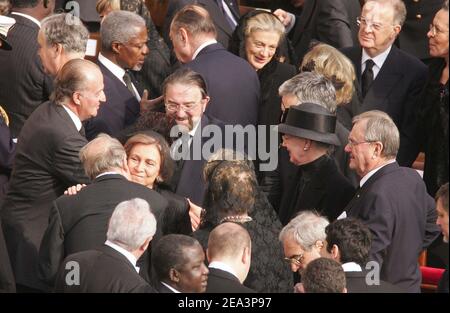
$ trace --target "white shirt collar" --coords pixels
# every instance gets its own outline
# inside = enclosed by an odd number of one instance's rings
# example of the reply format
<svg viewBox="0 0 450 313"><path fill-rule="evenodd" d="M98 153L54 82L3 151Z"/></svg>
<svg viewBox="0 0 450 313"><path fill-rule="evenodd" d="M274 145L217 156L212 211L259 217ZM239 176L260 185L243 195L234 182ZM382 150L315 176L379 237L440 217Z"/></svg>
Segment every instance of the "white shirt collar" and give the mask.
<svg viewBox="0 0 450 313"><path fill-rule="evenodd" d="M100 174L95 177L96 178L97 178L107 175L122 175L123 177L123 174L118 172L112 171L107 171L109 172L105 172Z"/></svg>
<svg viewBox="0 0 450 313"><path fill-rule="evenodd" d="M72 111L67 107L65 105L61 105L66 111L69 115L74 124L75 124L77 131L81 131L80 130L82 126L82 123L79 117Z"/></svg>
<svg viewBox="0 0 450 313"><path fill-rule="evenodd" d="M164 282L161 282L161 284L162 284L171 290L175 293L179 293L181 292L177 290Z"/></svg>
<svg viewBox="0 0 450 313"><path fill-rule="evenodd" d="M99 52L98 58L99 62L103 64L106 68L112 72L114 76L116 76L126 87L126 84L123 79L124 73L125 75L125 70L105 57L100 53Z"/></svg>
<svg viewBox="0 0 450 313"><path fill-rule="evenodd" d="M344 272L362 272L362 269L360 265L354 262L350 262L342 264L342 269L343 267Z"/></svg>
<svg viewBox="0 0 450 313"><path fill-rule="evenodd" d="M124 77L126 71L122 68L107 58L105 57L100 53L99 52L98 58L99 62L103 64L108 70L112 72L115 77L118 78L126 87L126 83L123 79L123 75ZM140 102L141 98L136 88L133 83L131 83L135 92L137 100Z"/></svg>
<svg viewBox="0 0 450 313"><path fill-rule="evenodd" d="M239 278L238 277L233 269L228 265L219 261L213 261L209 264L209 268L213 268L222 270L231 274L237 278Z"/></svg>
<svg viewBox="0 0 450 313"><path fill-rule="evenodd" d="M365 175L360 181L360 187L361 187L366 183L368 179L372 176L379 170L385 166L393 163L397 161L394 159L388 161L386 161L388 162L379 167L372 170Z"/></svg>
<svg viewBox="0 0 450 313"><path fill-rule="evenodd" d="M201 118L196 124L191 131L188 132L191 137L195 137L194 136L198 128L201 123Z"/></svg>
<svg viewBox="0 0 450 313"><path fill-rule="evenodd" d="M106 240L105 244L123 255L124 255L133 266L137 272L138 274L139 272L139 267L136 267L137 258L130 252L126 250L118 245L108 240Z"/></svg>
<svg viewBox="0 0 450 313"><path fill-rule="evenodd" d="M361 74L364 72L365 68L365 62L369 59L371 59L375 64L373 69L374 75L374 79L375 79L381 69L389 54L391 50L392 46L391 44L384 52L383 52L373 58L372 58L368 55L364 49L362 49L361 70Z"/></svg>
<svg viewBox="0 0 450 313"><path fill-rule="evenodd" d="M29 15L22 13L17 12L13 12L10 14L18 15L26 18L30 20L39 26L40 29L41 25L40 21L33 17Z"/></svg>
<svg viewBox="0 0 450 313"><path fill-rule="evenodd" d="M217 43L217 40L213 39L209 40L200 45L196 50L193 55L192 60L194 60L203 48L204 48L209 45L211 45Z"/></svg>

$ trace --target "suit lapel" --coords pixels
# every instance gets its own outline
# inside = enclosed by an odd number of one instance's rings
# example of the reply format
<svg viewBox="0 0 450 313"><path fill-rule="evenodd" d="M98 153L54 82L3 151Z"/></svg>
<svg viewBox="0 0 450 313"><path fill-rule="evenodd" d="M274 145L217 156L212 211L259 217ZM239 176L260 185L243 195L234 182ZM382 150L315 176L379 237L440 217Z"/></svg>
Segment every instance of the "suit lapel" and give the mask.
<svg viewBox="0 0 450 313"><path fill-rule="evenodd" d="M302 12L297 23L298 23L294 30L294 34L292 40L292 44L295 46L300 40L304 32L308 27L313 17L316 10L318 0L307 0L304 5Z"/></svg>
<svg viewBox="0 0 450 313"><path fill-rule="evenodd" d="M210 14L216 26L217 27L221 28L225 33L231 36L233 31L226 20L221 11L221 10L215 2L215 0L198 0L198 3L204 6Z"/></svg>
<svg viewBox="0 0 450 313"><path fill-rule="evenodd" d="M381 69L376 78L373 82L363 102L364 111L375 109L381 110L385 112L387 111L387 107L388 102L384 101L395 88L398 82L403 78L403 74L397 70L397 63L395 62L397 59L397 49L394 45L392 48ZM360 60L359 64L362 62Z"/></svg>

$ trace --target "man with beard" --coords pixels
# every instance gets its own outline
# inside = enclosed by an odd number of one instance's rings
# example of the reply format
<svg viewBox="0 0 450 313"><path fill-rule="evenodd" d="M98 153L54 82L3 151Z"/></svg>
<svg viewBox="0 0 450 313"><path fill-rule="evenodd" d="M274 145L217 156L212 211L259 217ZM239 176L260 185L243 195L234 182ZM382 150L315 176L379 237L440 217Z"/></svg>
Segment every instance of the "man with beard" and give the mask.
<svg viewBox="0 0 450 313"><path fill-rule="evenodd" d="M90 140L100 133L106 133L114 137L121 135L125 128L133 124L139 116L141 110L141 106L147 104L147 97L132 76L129 70L139 71L143 66L145 57L149 52L147 45L148 37L145 21L137 14L125 11L115 11L105 16L100 29L101 37L101 51L98 57L98 64L104 76L106 102L99 111L97 117L86 122L86 138Z"/></svg>
<svg viewBox="0 0 450 313"><path fill-rule="evenodd" d="M166 113L176 121L178 128L182 134L181 138L175 141L172 147L172 156L175 160L177 164L172 180L172 186L176 193L188 198L197 205L202 205L204 195L206 187L202 177L203 167L208 157L202 151L205 144L211 137L204 136L205 132L205 127L213 127L221 131L223 130L224 126L222 122L211 117L204 113L207 105L210 99L207 92L205 81L201 75L189 69L180 69L168 77L163 84L163 93ZM178 135L177 131L172 131L171 135Z"/></svg>

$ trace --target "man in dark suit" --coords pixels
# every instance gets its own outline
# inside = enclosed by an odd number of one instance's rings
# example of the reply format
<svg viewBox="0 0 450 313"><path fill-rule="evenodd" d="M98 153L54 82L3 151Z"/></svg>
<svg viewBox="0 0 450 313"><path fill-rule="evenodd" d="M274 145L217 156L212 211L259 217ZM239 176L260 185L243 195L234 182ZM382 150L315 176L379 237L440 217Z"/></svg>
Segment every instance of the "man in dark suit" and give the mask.
<svg viewBox="0 0 450 313"><path fill-rule="evenodd" d="M52 88L50 78L44 74L43 67L38 55L38 45L37 38L40 25L39 21L46 17L53 11L54 5L54 0L16 0L11 2L12 6L12 13L8 16L15 19L16 23L9 33L8 38L9 43L14 47L14 51L0 50L0 92L0 103L10 116L11 122L10 127L13 138L17 138L22 127L25 121L38 106L48 99Z"/></svg>
<svg viewBox="0 0 450 313"><path fill-rule="evenodd" d="M139 270L136 266L137 261L147 249L156 231L157 222L148 203L142 199L137 198L119 203L114 210L109 221L106 237L107 239L104 245L94 250L85 251L70 255L63 262L56 281L55 291L69 293L131 293L135 292L142 293L152 293L156 291L138 274Z"/></svg>
<svg viewBox="0 0 450 313"><path fill-rule="evenodd" d="M134 13L126 11L114 11L106 16L103 21L100 29L102 45L98 60L98 64L103 74L105 82L105 93L107 100L105 104L99 109L98 115L85 123L87 140L93 139L98 133L106 133L114 137L118 137L125 128L133 124L139 116L141 110L140 105L141 100L146 100L146 97L128 70L134 70L139 71L142 67L144 63L145 57L149 52L147 45L148 36L145 22L141 17Z"/></svg>
<svg viewBox="0 0 450 313"><path fill-rule="evenodd" d="M393 121L386 113L379 111L368 111L355 117L346 150L350 155L350 166L361 177L360 188L345 210L347 216L358 218L369 227L373 237L372 246L370 252L370 260L376 262L375 270L379 270L381 279L389 282L409 292L420 292L421 277L417 259L419 255L439 234L439 230L436 224L436 214L434 200L428 195L424 182L415 170L399 166L395 159L398 150L400 137L399 132Z"/></svg>
<svg viewBox="0 0 450 313"><path fill-rule="evenodd" d="M2 208L2 217L4 233L17 283L24 286L40 290L41 285L37 278L38 251L42 237L47 227L50 209L53 201L65 191L68 187L78 183L86 183L90 181L85 174L78 157L79 150L88 142L82 134L82 121L96 115L101 102L105 100L102 75L97 65L85 60L78 59L67 62L59 72L55 81L55 88L52 100L39 106L26 122L19 137L9 189Z"/></svg>
<svg viewBox="0 0 450 313"><path fill-rule="evenodd" d="M52 288L57 271L64 258L71 254L95 248L104 243L106 234L108 221L115 206L121 202L136 197L143 199L149 203L155 216L158 220L167 206L167 201L156 192L142 185L128 181L129 174L126 153L119 141L105 134L101 134L81 149L80 158L92 183L84 188L75 195L71 196L65 195L54 201L50 214L48 227L44 235L39 252L40 263L39 268L41 278ZM158 222L158 230L163 225Z"/></svg>
<svg viewBox="0 0 450 313"><path fill-rule="evenodd" d="M15 152L15 143L12 141L8 124L8 116L0 105L0 208L8 186L9 175L12 167L12 163ZM3 231L0 217L0 293L15 292L15 282L11 267L8 253L4 239ZM12 49L6 38L8 30L14 25L15 21L14 19L0 15L0 49Z"/></svg>
<svg viewBox="0 0 450 313"><path fill-rule="evenodd" d="M175 15L184 7L188 5L196 4L201 6L208 11L217 31L217 41L226 49L228 49L228 45L234 30L239 20L240 16L238 1L234 0L171 0L168 5L167 14L164 21L163 30L163 36L169 46L171 46L170 37L170 27Z"/></svg>
<svg viewBox="0 0 450 313"><path fill-rule="evenodd" d="M244 126L257 124L260 89L259 81L255 70L243 59L236 56L225 50L223 46L216 41L216 29L207 11L200 6L187 6L180 10L172 21L170 33L177 59L187 67L201 74L206 81L211 102L206 109L206 113L222 121L227 124Z"/></svg>
<svg viewBox="0 0 450 313"><path fill-rule="evenodd" d="M85 56L89 33L78 17L65 13L52 15L42 20L40 29L37 38L39 46L39 55L45 72L53 78L64 64L73 59L83 59Z"/></svg>
<svg viewBox="0 0 450 313"><path fill-rule="evenodd" d="M352 102L353 106L348 108L351 116L367 111L376 109L388 113L396 124L400 132L400 148L397 158L398 163L403 166L411 166L417 154L416 121L417 101L424 86L427 74L427 68L420 60L398 49L393 44L401 30L406 14L406 9L402 0L388 1L384 0L380 1L368 0L364 6L359 21L360 26L358 35L360 46L343 49L343 53L347 55L355 65L358 80L357 91L361 102Z"/></svg>
<svg viewBox="0 0 450 313"><path fill-rule="evenodd" d="M357 37L358 29L356 23L356 18L360 15L361 9L360 4L358 0L306 0L303 6L301 15L297 18L292 14L280 9L274 12L280 19L287 28L297 57L300 63L308 50L312 41L316 40L333 46L336 48L351 47L357 43Z"/></svg>
<svg viewBox="0 0 450 313"><path fill-rule="evenodd" d="M401 289L385 281L375 281L369 272L370 266L368 262L372 240L370 230L361 221L351 218L336 220L325 228L326 237L324 249L321 250L321 255L335 260L341 264L345 273L347 290L350 293L394 293L403 292Z"/></svg>
<svg viewBox="0 0 450 313"><path fill-rule="evenodd" d="M209 272L206 293L254 293L255 291L243 285L250 268L251 258L251 239L249 234L245 228L235 223L226 222L219 225L213 229L209 235L208 246L206 253L209 263Z"/></svg>
<svg viewBox="0 0 450 313"><path fill-rule="evenodd" d="M176 137L182 135L171 147L172 158L176 161L176 168L171 183L176 193L191 200L195 204L202 206L206 187L203 177L203 167L210 155L222 147L223 142L224 126L222 122L211 117L204 113L210 99L207 92L205 81L201 75L187 68L178 70L167 78L163 85L163 93L166 111L169 116L174 119L180 132L179 134L174 127L171 131L171 136ZM203 149L206 143L217 139L219 140L220 146L214 146L214 151ZM208 130L212 130L220 132L218 138L216 133L208 134Z"/></svg>
<svg viewBox="0 0 450 313"><path fill-rule="evenodd" d="M154 286L161 293L202 293L206 291L209 270L205 264L205 254L201 245L196 239L185 235L175 234L170 234L161 238L154 247L152 252L151 261L156 280Z"/></svg>

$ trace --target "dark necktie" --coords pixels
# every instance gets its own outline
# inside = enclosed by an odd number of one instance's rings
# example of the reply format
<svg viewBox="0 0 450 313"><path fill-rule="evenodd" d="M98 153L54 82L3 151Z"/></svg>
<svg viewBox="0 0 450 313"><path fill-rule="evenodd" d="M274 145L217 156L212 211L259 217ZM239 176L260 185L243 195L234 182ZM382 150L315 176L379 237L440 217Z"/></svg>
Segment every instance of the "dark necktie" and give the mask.
<svg viewBox="0 0 450 313"><path fill-rule="evenodd" d="M364 99L374 79L373 67L375 64L372 59L368 59L365 63L366 65L365 69L362 75L362 86L361 84L363 97Z"/></svg>
<svg viewBox="0 0 450 313"><path fill-rule="evenodd" d="M123 77L123 79L125 83L127 88L134 97L136 97L136 94L132 84L131 78L130 74L126 71Z"/></svg>
<svg viewBox="0 0 450 313"><path fill-rule="evenodd" d="M82 125L81 130L80 128L79 132L83 137L86 137L85 129L83 125Z"/></svg>
<svg viewBox="0 0 450 313"><path fill-rule="evenodd" d="M221 10L225 18L229 24L233 32L236 26L236 25L233 19L227 12L224 8L224 5L228 5L223 3L222 4L222 0L216 0L216 2Z"/></svg>

